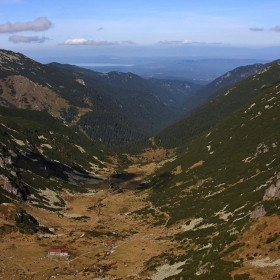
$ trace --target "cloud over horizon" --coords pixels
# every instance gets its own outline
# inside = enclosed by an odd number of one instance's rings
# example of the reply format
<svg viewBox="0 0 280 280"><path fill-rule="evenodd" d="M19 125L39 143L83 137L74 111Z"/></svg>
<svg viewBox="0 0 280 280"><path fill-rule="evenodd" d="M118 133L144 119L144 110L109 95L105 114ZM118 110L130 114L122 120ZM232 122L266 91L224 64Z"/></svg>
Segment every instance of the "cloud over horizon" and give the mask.
<svg viewBox="0 0 280 280"><path fill-rule="evenodd" d="M61 45L85 45L100 46L104 46L119 45L119 43L117 42L104 41L100 40L90 39L78 38L74 38L76 39L68 39Z"/></svg>
<svg viewBox="0 0 280 280"><path fill-rule="evenodd" d="M39 17L33 21L23 22L17 22L13 23L7 22L4 24L0 24L0 33L14 33L26 31L35 31L33 32L45 31L51 28L52 24L46 17Z"/></svg>
<svg viewBox="0 0 280 280"><path fill-rule="evenodd" d="M44 37L33 36L29 37L20 35L14 35L9 37L9 41L16 44L19 43L44 43L45 41L50 40L50 39L44 36Z"/></svg>
<svg viewBox="0 0 280 280"><path fill-rule="evenodd" d="M127 41L122 41L122 44L133 45L137 44L136 43L130 40L125 40Z"/></svg>
<svg viewBox="0 0 280 280"><path fill-rule="evenodd" d="M262 28L251 28L248 30L256 32L263 31L265 30Z"/></svg>
<svg viewBox="0 0 280 280"><path fill-rule="evenodd" d="M197 42L186 40L183 41L179 40L174 40L168 41L170 40L163 40L165 41L160 41L155 44L162 45L189 45L194 44L203 45L207 44L204 42Z"/></svg>

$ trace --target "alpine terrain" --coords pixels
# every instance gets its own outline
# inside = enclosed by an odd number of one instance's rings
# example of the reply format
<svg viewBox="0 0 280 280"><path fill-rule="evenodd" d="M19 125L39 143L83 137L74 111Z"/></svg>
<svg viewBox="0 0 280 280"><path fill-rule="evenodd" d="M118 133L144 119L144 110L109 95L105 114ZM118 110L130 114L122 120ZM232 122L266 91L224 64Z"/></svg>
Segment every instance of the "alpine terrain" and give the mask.
<svg viewBox="0 0 280 280"><path fill-rule="evenodd" d="M280 61L274 61L268 64L255 64L236 68L204 86L185 81L150 78L144 79L132 73L113 72L105 73L96 72L73 65L54 63L43 65L21 54L0 49L0 239L0 279L125 279L136 280L231 279L238 280L280 279L280 155Z"/></svg>

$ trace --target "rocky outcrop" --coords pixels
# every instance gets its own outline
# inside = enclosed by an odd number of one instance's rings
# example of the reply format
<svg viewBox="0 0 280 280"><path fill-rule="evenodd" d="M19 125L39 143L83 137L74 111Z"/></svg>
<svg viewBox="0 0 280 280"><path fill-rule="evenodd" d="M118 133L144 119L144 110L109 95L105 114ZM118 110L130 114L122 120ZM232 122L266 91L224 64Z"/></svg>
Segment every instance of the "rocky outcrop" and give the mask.
<svg viewBox="0 0 280 280"><path fill-rule="evenodd" d="M1 157L0 155L0 167L5 168L6 168L7 165L11 165L12 163L11 157L10 156L6 157Z"/></svg>
<svg viewBox="0 0 280 280"><path fill-rule="evenodd" d="M15 195L19 197L21 197L21 195L18 189L12 186L11 183L10 183L8 178L3 175L0 175L0 187L6 191Z"/></svg>
<svg viewBox="0 0 280 280"><path fill-rule="evenodd" d="M264 193L263 199L264 201L269 200L273 200L280 199L280 173L278 173L275 184L272 184L269 188L265 190L265 195Z"/></svg>
<svg viewBox="0 0 280 280"><path fill-rule="evenodd" d="M198 276L204 274L208 273L209 269L207 268L210 266L210 262L208 262L204 264L202 264L201 260L200 263L195 274L196 275Z"/></svg>
<svg viewBox="0 0 280 280"><path fill-rule="evenodd" d="M269 147L264 143L260 143L257 147L255 155L256 156L260 154L265 153L269 151Z"/></svg>
<svg viewBox="0 0 280 280"><path fill-rule="evenodd" d="M254 209L255 210L251 212L250 217L250 218L254 219L259 218L265 216L267 212L266 211L263 205L259 205Z"/></svg>

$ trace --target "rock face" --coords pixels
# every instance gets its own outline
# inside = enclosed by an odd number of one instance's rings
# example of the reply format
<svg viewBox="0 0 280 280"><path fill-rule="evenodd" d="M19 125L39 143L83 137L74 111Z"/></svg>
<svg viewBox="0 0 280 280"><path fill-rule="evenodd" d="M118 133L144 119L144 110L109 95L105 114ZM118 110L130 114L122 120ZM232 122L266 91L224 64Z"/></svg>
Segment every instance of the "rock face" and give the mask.
<svg viewBox="0 0 280 280"><path fill-rule="evenodd" d="M263 197L263 199L264 201L269 200L273 200L280 199L280 173L278 173L276 181L276 183L271 185L268 189L267 188Z"/></svg>
<svg viewBox="0 0 280 280"><path fill-rule="evenodd" d="M265 190L265 193L263 197L263 201L273 200L280 199L280 172L279 172L276 177L276 181L275 184L271 184L269 188ZM250 218L255 219L266 215L266 211L263 205L259 205L252 212L251 211Z"/></svg>
<svg viewBox="0 0 280 280"><path fill-rule="evenodd" d="M264 201L268 200L272 200L279 199L280 197L280 180L279 180L277 185L272 184L265 192L264 197L263 195L263 199Z"/></svg>
<svg viewBox="0 0 280 280"><path fill-rule="evenodd" d="M0 187L10 193L12 193L17 196L21 197L21 195L18 189L12 186L11 183L10 183L8 178L2 175L0 175Z"/></svg>
<svg viewBox="0 0 280 280"><path fill-rule="evenodd" d="M257 147L255 155L256 156L260 154L265 153L269 151L269 147L264 143L260 143Z"/></svg>
<svg viewBox="0 0 280 280"><path fill-rule="evenodd" d="M266 211L263 205L260 205L256 207L254 211L251 212L250 217L250 218L254 219L262 217L266 215Z"/></svg>
<svg viewBox="0 0 280 280"><path fill-rule="evenodd" d="M205 274L209 271L208 268L210 264L210 262L208 262L204 264L203 264L200 262L199 268L198 266L196 273L194 274L198 276L204 274Z"/></svg>
<svg viewBox="0 0 280 280"><path fill-rule="evenodd" d="M0 155L0 167L5 168L6 168L7 165L11 165L12 163L11 157L10 156L8 157L1 157Z"/></svg>

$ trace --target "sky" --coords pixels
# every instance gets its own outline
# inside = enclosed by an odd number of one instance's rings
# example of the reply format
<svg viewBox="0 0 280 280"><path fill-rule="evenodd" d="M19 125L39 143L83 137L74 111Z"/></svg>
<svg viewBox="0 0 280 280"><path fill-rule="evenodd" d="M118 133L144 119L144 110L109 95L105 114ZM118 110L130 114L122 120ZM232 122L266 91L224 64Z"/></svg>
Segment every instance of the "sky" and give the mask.
<svg viewBox="0 0 280 280"><path fill-rule="evenodd" d="M280 0L274 0L191 0L89 0L0 0L0 38L1 48L21 52L34 57L47 56L88 55L121 55L125 56L157 54L175 55L178 49L181 56L188 52L188 47L201 47L201 50L214 49L218 51L222 48L238 49L242 48L257 49L268 47L280 47Z"/></svg>

